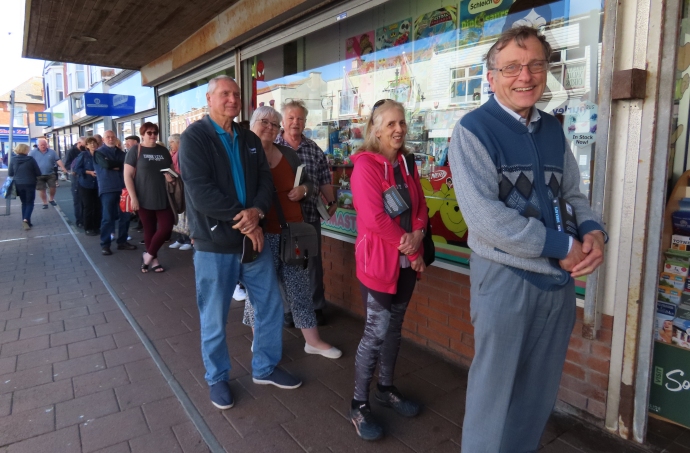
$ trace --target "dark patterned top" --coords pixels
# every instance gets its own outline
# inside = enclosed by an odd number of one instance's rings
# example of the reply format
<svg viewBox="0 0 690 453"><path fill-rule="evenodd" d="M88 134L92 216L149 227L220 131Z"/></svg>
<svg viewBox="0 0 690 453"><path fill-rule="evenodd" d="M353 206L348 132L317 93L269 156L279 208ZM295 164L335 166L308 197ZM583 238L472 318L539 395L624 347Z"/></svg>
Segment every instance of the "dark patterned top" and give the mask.
<svg viewBox="0 0 690 453"><path fill-rule="evenodd" d="M320 219L316 205L320 192L320 186L329 185L332 183L330 170L327 161L323 152L315 142L302 135L302 140L298 148L295 150L301 161L305 166L306 174L308 179L314 182L315 188L312 195L303 201L303 213L307 222L314 222ZM284 131L281 131L274 143L293 148L283 137Z"/></svg>

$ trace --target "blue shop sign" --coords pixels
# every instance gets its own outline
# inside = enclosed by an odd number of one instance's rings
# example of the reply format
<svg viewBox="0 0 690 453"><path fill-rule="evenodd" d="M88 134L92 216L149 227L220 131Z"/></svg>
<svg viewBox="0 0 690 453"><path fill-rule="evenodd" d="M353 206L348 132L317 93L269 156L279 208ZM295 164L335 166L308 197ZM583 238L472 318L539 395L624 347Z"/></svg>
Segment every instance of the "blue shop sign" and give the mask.
<svg viewBox="0 0 690 453"><path fill-rule="evenodd" d="M35 126L51 127L52 125L52 114L49 112L35 112Z"/></svg>
<svg viewBox="0 0 690 453"><path fill-rule="evenodd" d="M86 115L95 116L122 116L135 113L135 97L126 95L116 94L90 93L85 93L84 98Z"/></svg>

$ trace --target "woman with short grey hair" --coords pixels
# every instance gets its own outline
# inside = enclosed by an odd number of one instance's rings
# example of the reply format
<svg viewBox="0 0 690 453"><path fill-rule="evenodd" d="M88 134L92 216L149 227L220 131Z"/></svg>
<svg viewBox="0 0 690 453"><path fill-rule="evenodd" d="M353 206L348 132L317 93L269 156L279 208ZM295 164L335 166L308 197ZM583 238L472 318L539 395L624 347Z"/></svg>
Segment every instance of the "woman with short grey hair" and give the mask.
<svg viewBox="0 0 690 453"><path fill-rule="evenodd" d="M295 327L301 329L305 339L305 353L316 354L335 360L342 355L341 351L322 340L318 334L316 317L311 300L310 292L309 269L302 266L289 265L282 262L280 256L281 220L274 204L279 201L285 222L304 222L301 202L316 189L303 172L299 185L293 188L297 170L301 162L296 152L291 148L274 143L280 128L281 115L271 107L262 106L255 111L250 121L250 128L261 140L272 175L275 192L274 203L265 217L265 242L270 246L277 275L284 287L286 296L294 318ZM254 316L250 293L245 302L245 314L243 322L253 328Z"/></svg>

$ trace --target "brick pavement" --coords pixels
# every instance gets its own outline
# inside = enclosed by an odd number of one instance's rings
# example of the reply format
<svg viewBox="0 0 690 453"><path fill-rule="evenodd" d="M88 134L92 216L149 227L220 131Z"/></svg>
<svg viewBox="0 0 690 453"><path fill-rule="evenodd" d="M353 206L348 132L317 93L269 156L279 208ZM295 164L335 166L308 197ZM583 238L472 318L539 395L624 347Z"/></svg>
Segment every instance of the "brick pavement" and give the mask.
<svg viewBox="0 0 690 453"><path fill-rule="evenodd" d="M145 347L54 208L34 211L34 229L22 232L17 202L13 202L13 216L0 218L0 452L176 452L208 452L208 446ZM140 252L116 251L110 257L101 256L98 238L83 236L83 231L74 229L81 244L170 370L173 387L179 385L213 438L228 452L352 451L441 452L459 451L467 371L404 341L396 370L396 386L425 405L421 416L405 420L374 404L374 410L385 424L387 437L374 445L360 441L345 418L352 392L354 356L363 327L361 321L340 310L330 311L330 325L321 328L322 337L342 349L344 357L336 361L304 354L302 338L295 329L284 329L283 367L303 379L303 387L292 392L251 383L251 330L241 324L242 304L232 304L227 330L233 367L230 379L237 406L227 411L219 411L210 404L200 355L199 322L195 301L192 252L164 249L159 256L167 270L164 274L139 273ZM543 452L643 451L563 414L554 414L542 440ZM647 450L690 451L685 430L654 422L649 430L655 444ZM63 183L56 198L68 214L71 207L68 183ZM142 235L132 231L135 244Z"/></svg>

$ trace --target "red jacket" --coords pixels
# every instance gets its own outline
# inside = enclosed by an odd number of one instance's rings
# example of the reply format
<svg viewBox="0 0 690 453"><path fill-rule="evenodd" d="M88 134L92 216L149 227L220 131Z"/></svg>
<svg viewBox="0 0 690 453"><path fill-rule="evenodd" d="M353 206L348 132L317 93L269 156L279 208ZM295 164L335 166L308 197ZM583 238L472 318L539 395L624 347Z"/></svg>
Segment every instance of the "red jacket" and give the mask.
<svg viewBox="0 0 690 453"><path fill-rule="evenodd" d="M400 254L398 250L401 237L406 233L400 226L400 216L393 219L384 211L383 200L383 192L389 187L395 185L394 171L391 165L383 155L366 151L355 154L351 157L354 167L351 178L351 184L354 208L357 212L357 226L358 234L355 247L356 263L356 274L361 283L372 290L392 294L396 293L400 267ZM403 153L398 153L397 159L410 192L412 216L412 231L421 230L427 226L427 214L426 203L416 166L408 169ZM408 257L412 262L424 251L421 244L417 253Z"/></svg>

